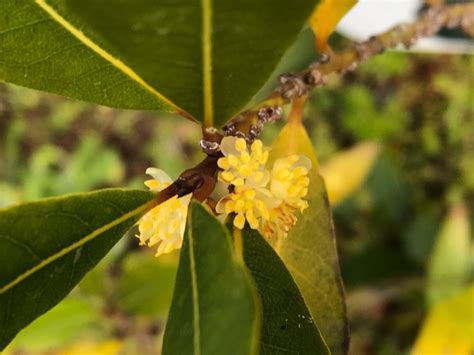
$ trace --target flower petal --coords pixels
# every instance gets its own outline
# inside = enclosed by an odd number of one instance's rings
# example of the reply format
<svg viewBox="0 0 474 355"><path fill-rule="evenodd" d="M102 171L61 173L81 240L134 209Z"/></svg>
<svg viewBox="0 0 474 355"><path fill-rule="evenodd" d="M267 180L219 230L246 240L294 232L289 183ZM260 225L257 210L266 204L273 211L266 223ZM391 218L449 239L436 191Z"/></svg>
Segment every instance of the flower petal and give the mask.
<svg viewBox="0 0 474 355"><path fill-rule="evenodd" d="M220 149L224 156L227 156L231 154L236 155L240 155L240 153L236 148L236 143L238 138L233 136L227 136L222 139L222 140L220 144Z"/></svg>
<svg viewBox="0 0 474 355"><path fill-rule="evenodd" d="M170 183L173 181L172 180L167 173L160 169L151 167L146 170L146 174L151 176L162 184Z"/></svg>

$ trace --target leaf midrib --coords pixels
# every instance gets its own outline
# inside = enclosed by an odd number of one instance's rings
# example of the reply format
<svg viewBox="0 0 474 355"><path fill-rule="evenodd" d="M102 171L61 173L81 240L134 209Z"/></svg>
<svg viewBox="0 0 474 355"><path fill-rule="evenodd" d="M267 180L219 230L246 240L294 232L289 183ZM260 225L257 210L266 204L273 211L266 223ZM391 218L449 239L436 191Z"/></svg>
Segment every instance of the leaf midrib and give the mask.
<svg viewBox="0 0 474 355"><path fill-rule="evenodd" d="M210 127L213 125L214 117L213 107L212 62L212 8L211 4L212 0L201 0L202 22L202 44L203 78L203 96L204 118L204 127Z"/></svg>
<svg viewBox="0 0 474 355"><path fill-rule="evenodd" d="M188 226L189 254L190 265L191 283L192 291L193 313L193 341L194 355L201 355L200 344L200 319L199 300L199 296L197 284L196 264L195 261L194 248L193 231L192 218L190 218Z"/></svg>
<svg viewBox="0 0 474 355"><path fill-rule="evenodd" d="M33 274L62 257L87 243L116 226L148 209L154 205L155 201L151 201L143 205L142 205L131 211L95 230L81 239L75 242L56 253L41 261L37 264L24 272L8 283L0 288L0 295L6 292Z"/></svg>
<svg viewBox="0 0 474 355"><path fill-rule="evenodd" d="M97 44L84 33L72 24L44 0L34 0L37 6L41 8L45 12L57 23L81 43L93 51L102 58L131 79L144 89L149 92L160 100L166 103L170 108L190 119L194 119L191 115L177 105L149 84L131 68L119 59L115 57ZM211 0L203 0L207 2Z"/></svg>

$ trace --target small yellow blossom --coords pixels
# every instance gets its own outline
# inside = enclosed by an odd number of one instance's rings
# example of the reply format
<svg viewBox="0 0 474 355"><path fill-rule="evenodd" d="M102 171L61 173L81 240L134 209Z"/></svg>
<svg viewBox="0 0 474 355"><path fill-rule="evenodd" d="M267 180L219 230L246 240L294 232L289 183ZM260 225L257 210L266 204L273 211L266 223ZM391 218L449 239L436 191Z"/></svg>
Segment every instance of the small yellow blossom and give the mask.
<svg viewBox="0 0 474 355"><path fill-rule="evenodd" d="M271 174L271 185L270 190L275 197L282 200L282 202L299 209L302 211L309 205L307 203L303 198L307 195L309 182L308 173L312 165L311 160L304 156L300 155L292 155L288 157L276 160L273 166Z"/></svg>
<svg viewBox="0 0 474 355"><path fill-rule="evenodd" d="M279 239L286 237L290 229L296 224L297 220L296 213L299 209L288 204L283 202L276 208L271 211L270 217L263 225L261 229L262 235L273 242Z"/></svg>
<svg viewBox="0 0 474 355"><path fill-rule="evenodd" d="M271 211L271 215L268 221L266 221L261 230L262 234L269 239L278 239L286 237L289 231L297 222L296 211L302 212L308 205L307 201L303 199L307 194L309 182L308 173L312 166L311 160L304 156L300 155L292 155L288 157L276 160L273 166L271 174L270 190L275 197L281 200L281 204L276 208Z"/></svg>
<svg viewBox="0 0 474 355"><path fill-rule="evenodd" d="M256 188L244 186L235 187L234 192L226 196L219 201L216 207L216 213L225 214L235 213L236 215L233 222L236 228L243 229L246 220L248 221L251 228L254 229L258 229L263 221L267 221L270 217L270 210L275 207L275 203L269 190L262 188Z"/></svg>
<svg viewBox="0 0 474 355"><path fill-rule="evenodd" d="M219 180L225 183L234 185L235 187L246 185L257 187L265 186L268 182L269 172L265 169L265 165L268 159L268 149L264 148L261 140L255 140L249 148L245 140L246 139L229 136L223 138L221 144L221 151L225 157L218 159L218 165L222 170L219 174Z"/></svg>
<svg viewBox="0 0 474 355"><path fill-rule="evenodd" d="M169 186L172 182L172 180L163 170L155 168L149 168L146 170L146 174L151 176L154 178L152 179L146 180L144 184L151 190L154 191L158 192L164 189Z"/></svg>
<svg viewBox="0 0 474 355"><path fill-rule="evenodd" d="M156 256L181 248L184 234L188 209L192 194L181 197L174 196L171 198L155 207L143 216L138 223L139 234L137 236L140 240L140 245L146 245L150 247L157 246ZM160 191L170 185L172 181L170 177L163 171L155 168L150 168L145 172L154 178L145 182L145 185L154 191Z"/></svg>
<svg viewBox="0 0 474 355"><path fill-rule="evenodd" d="M308 173L311 168L311 162L306 156L294 155L276 160L270 173L266 166L268 158L269 149L264 147L260 140L255 140L249 148L245 140L241 138L231 137L226 137L222 140L221 149L224 156L218 160L218 165L222 170L219 174L219 181L232 186L231 193L221 198L216 207L216 213L227 215L235 213L234 223L235 228L243 229L246 220L252 229L261 229L262 233L270 238L286 235L288 231L296 222L296 212L304 210L308 205L304 198L307 194L309 182Z"/></svg>

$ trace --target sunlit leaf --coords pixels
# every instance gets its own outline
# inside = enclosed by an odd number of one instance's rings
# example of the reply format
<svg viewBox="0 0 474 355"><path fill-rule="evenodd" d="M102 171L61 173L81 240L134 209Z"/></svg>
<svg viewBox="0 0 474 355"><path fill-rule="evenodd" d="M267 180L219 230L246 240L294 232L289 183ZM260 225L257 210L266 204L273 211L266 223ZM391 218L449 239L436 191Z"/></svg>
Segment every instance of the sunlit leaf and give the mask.
<svg viewBox="0 0 474 355"><path fill-rule="evenodd" d="M336 27L339 22L342 18L355 4L358 0L323 0L317 6L312 15L310 20L310 24L316 36L316 45L319 51L324 52L328 52L328 47L327 40Z"/></svg>
<svg viewBox="0 0 474 355"><path fill-rule="evenodd" d="M469 279L470 275L472 254L471 253L471 231L469 223L469 216L467 208L464 204L457 204L451 208L451 211L444 221L431 254L428 266L428 283L426 292L429 303L433 305L445 298L453 295L463 288L465 284Z"/></svg>
<svg viewBox="0 0 474 355"><path fill-rule="evenodd" d="M329 354L329 351L313 319L295 282L282 261L271 247L257 231L246 229L234 238L241 238L243 245L243 256L245 263L250 270L255 281L262 303L263 318L262 323L262 330L260 342L260 354L272 354L283 353L313 354L318 355Z"/></svg>
<svg viewBox="0 0 474 355"><path fill-rule="evenodd" d="M413 355L439 354L450 355L471 355L474 351L474 284L453 296L436 305L430 312L424 323L412 352Z"/></svg>
<svg viewBox="0 0 474 355"><path fill-rule="evenodd" d="M291 229L287 237L276 241L274 248L280 256L296 282L321 333L333 354L342 354L346 352L348 344L348 328L345 309L344 294L338 262L332 216L322 178L318 175L318 166L315 153L308 136L300 122L295 120L288 123L283 129L272 146L271 159L292 154L303 154L309 157L313 162L313 167L310 173L310 182L308 196L309 207L299 216L296 226Z"/></svg>
<svg viewBox="0 0 474 355"><path fill-rule="evenodd" d="M181 252L173 298L163 342L163 355L217 354L236 355L249 355L258 353L258 342L260 326L260 307L254 284L244 265L236 259L233 252L229 233L224 226L201 205L193 202L190 208L185 238Z"/></svg>
<svg viewBox="0 0 474 355"><path fill-rule="evenodd" d="M49 311L37 319L19 333L12 343L5 349L6 353L13 352L33 352L37 353L69 344L82 337L85 338L99 335L102 320L97 308L85 300L78 297L73 297L69 296Z"/></svg>
<svg viewBox="0 0 474 355"><path fill-rule="evenodd" d="M348 150L337 153L327 162L320 167L320 172L325 181L329 199L332 204L336 204L353 193L361 187L368 175L380 151L380 147L377 143L369 142L363 142Z"/></svg>
<svg viewBox="0 0 474 355"><path fill-rule="evenodd" d="M290 2L282 0L236 1L186 0L178 3L148 0L2 0L0 15L0 80L20 85L114 107L176 111L210 125L220 126L241 109L265 83L272 73L282 56L295 40L318 0L295 0Z"/></svg>
<svg viewBox="0 0 474 355"><path fill-rule="evenodd" d="M109 250L151 205L154 194L141 191L112 189L84 194L69 195L16 206L0 210L0 325L0 348L4 348L21 329L59 302L79 281Z"/></svg>
<svg viewBox="0 0 474 355"><path fill-rule="evenodd" d="M302 154L308 157L313 163L312 169L318 172L319 166L317 157L309 137L304 127L301 123L292 121L284 126L275 140L271 147L271 152L269 159L270 165L271 162L280 157L285 157L292 154Z"/></svg>
<svg viewBox="0 0 474 355"><path fill-rule="evenodd" d="M71 346L65 347L56 352L57 355L77 355L81 354L94 355L116 355L121 354L121 350L123 346L122 342L118 340L108 340L100 342L95 342L84 340L86 341L79 342Z"/></svg>

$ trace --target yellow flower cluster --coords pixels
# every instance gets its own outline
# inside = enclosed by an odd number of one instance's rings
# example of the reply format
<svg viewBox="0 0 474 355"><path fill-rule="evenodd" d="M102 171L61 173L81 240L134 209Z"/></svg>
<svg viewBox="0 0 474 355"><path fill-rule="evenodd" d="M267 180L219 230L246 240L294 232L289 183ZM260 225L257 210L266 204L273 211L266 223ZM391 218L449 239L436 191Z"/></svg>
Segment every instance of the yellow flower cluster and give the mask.
<svg viewBox="0 0 474 355"><path fill-rule="evenodd" d="M222 170L219 174L219 181L231 185L231 192L219 200L215 212L227 215L234 213L235 217L233 222L235 227L242 229L247 221L252 229L260 229L268 238L273 237L277 234L286 236L287 231L297 222L295 214L297 210L303 211L308 205L304 198L307 194L309 181L308 173L311 168L311 161L304 156L294 155L276 160L270 172L266 167L268 156L268 151L258 139L249 147L244 139L233 137L225 137L220 145L224 157L219 159L218 165Z"/></svg>
<svg viewBox="0 0 474 355"><path fill-rule="evenodd" d="M218 159L218 165L222 170L219 175L221 181L228 184L231 184L237 187L247 184L254 186L260 186L265 185L268 181L268 172L265 168L265 163L267 162L269 153L267 149L263 149L263 145L260 140L256 140L251 146L250 153L248 150L246 141L242 138L230 137L225 137L221 143L221 151L225 157Z"/></svg>
<svg viewBox="0 0 474 355"><path fill-rule="evenodd" d="M217 161L220 169L218 177L219 182L227 187L229 192L219 200L216 206L216 212L223 216L234 214L233 224L236 228L243 229L247 221L251 229L258 229L268 238L277 238L286 236L288 231L296 222L296 212L304 210L308 205L304 198L307 194L309 181L308 173L311 168L311 161L306 157L299 155L294 155L284 158L277 159L270 170L266 168L269 155L269 149L264 147L260 140L255 140L249 147L244 139L235 137L224 137L221 143L221 151L224 156ZM151 210L140 219L138 225L140 244L152 247L157 246L156 256L181 248L184 234L188 209L192 194L181 197L174 196ZM156 168L150 168L145 172L154 178L145 182L146 186L154 191L160 191L170 185L172 181L166 173Z"/></svg>
<svg viewBox="0 0 474 355"><path fill-rule="evenodd" d="M179 198L175 196L160 204L152 209L141 218L138 225L139 234L137 236L140 240L140 245L146 245L150 247L157 246L156 256L181 248L184 234L188 209L192 194L187 195ZM172 181L170 177L163 171L155 168L150 168L145 172L154 178L145 182L145 185L154 191L160 191L170 185Z"/></svg>
<svg viewBox="0 0 474 355"><path fill-rule="evenodd" d="M271 190L274 196L290 206L300 209L302 211L308 206L307 202L303 199L308 193L309 178L307 176L312 165L310 160L306 156L292 155L286 158L281 158L275 161L271 175Z"/></svg>

